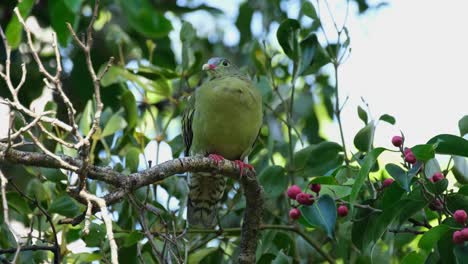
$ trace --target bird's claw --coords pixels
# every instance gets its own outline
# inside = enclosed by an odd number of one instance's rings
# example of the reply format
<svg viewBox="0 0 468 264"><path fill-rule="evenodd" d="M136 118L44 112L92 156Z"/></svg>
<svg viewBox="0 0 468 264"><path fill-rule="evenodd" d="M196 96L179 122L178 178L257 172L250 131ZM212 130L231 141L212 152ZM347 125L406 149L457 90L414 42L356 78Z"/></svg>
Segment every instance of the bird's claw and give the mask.
<svg viewBox="0 0 468 264"><path fill-rule="evenodd" d="M255 168L251 165L240 160L235 160L234 163L239 167L240 173L240 177L242 177L244 169L245 168L246 168L253 171L254 169Z"/></svg>
<svg viewBox="0 0 468 264"><path fill-rule="evenodd" d="M208 157L213 160L216 164L218 167L221 161L222 162L224 159L224 157L220 155L216 154L209 154L209 156Z"/></svg>

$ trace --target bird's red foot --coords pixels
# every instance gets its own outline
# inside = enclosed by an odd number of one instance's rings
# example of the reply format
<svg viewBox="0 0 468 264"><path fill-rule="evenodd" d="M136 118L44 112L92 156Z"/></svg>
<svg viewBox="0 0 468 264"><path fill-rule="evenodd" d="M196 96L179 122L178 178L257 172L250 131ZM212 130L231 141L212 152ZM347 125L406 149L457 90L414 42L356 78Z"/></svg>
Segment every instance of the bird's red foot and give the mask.
<svg viewBox="0 0 468 264"><path fill-rule="evenodd" d="M250 170L254 170L254 167L251 165L240 160L235 160L234 163L239 167L240 173L241 178L243 174L244 168L246 168Z"/></svg>
<svg viewBox="0 0 468 264"><path fill-rule="evenodd" d="M215 161L215 162L217 165L218 166L220 165L218 164L224 160L224 157L220 155L216 154L209 154L209 156L208 157L214 161Z"/></svg>

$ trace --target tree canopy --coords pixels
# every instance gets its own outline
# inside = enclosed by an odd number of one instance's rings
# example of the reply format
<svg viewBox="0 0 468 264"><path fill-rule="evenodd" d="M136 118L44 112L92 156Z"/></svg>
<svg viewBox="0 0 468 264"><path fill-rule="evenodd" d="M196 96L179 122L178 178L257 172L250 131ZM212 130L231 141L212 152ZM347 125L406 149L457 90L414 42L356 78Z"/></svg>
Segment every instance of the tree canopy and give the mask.
<svg viewBox="0 0 468 264"><path fill-rule="evenodd" d="M459 135L442 134L412 147L405 144L404 131L390 140L395 148L389 149L374 145L374 133L381 123L396 125L398 120L387 113L373 120L366 105L358 107L356 117L363 124L352 142L345 141L340 113L347 103L339 94L340 67L352 54L352 38L345 24L336 23L326 1L248 1L228 4L236 9L232 14L201 1L139 0L108 0L8 1L0 2L0 108L2 112L0 136L1 223L0 260L6 263L85 263L92 262L115 263L367 263L381 262L424 263L465 263L468 258L468 161L468 116L459 119ZM248 160L256 169L240 171L234 162L226 160L219 164L206 157L185 157L181 121L187 99L206 79L201 65L214 56L228 57L245 72L262 95L264 118L262 128ZM229 179L218 213L218 225L211 230L186 226L186 211L188 190L187 172L218 172ZM347 4L346 15L362 15L385 4L374 5L365 0L342 1ZM336 122L341 137L339 142L332 142L323 131L325 122ZM327 36L323 16L330 17L334 36ZM388 162L378 158L383 153L393 153L397 161ZM290 4L297 4L299 12L293 16L287 12ZM449 156L449 164L438 164L441 156ZM348 14L350 5L357 6L358 14Z"/></svg>

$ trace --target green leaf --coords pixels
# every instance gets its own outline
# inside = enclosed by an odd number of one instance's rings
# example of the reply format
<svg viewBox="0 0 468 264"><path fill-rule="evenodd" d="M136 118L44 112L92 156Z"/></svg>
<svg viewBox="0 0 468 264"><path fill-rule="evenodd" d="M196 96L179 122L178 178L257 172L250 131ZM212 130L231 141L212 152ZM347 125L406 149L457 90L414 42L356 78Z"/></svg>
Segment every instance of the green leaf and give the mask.
<svg viewBox="0 0 468 264"><path fill-rule="evenodd" d="M386 114L383 115L378 119L384 121L390 124L394 125L396 122L395 118L393 116Z"/></svg>
<svg viewBox="0 0 468 264"><path fill-rule="evenodd" d="M120 7L125 13L124 17L132 28L145 37L152 38L158 38L162 37L167 36L172 29L172 25L170 21L164 17L164 15L154 8L148 0L135 0L131 1L123 0L119 0Z"/></svg>
<svg viewBox="0 0 468 264"><path fill-rule="evenodd" d="M315 55L317 50L317 46L319 46L319 43L316 35L314 34L310 34L309 36L300 42L300 55L301 57L299 67L297 74L300 75L308 68L312 61Z"/></svg>
<svg viewBox="0 0 468 264"><path fill-rule="evenodd" d="M358 196L360 190L363 184L371 169L374 165L376 163L378 156L386 149L382 148L376 148L367 154L364 160L358 175L353 185L352 190L350 197L350 202L351 204L355 202Z"/></svg>
<svg viewBox="0 0 468 264"><path fill-rule="evenodd" d="M460 134L462 137L466 135L464 134L468 134L468 115L466 115L460 119L458 123L459 131L460 129Z"/></svg>
<svg viewBox="0 0 468 264"><path fill-rule="evenodd" d="M357 108L359 118L363 121L366 126L368 122L368 116L366 111L360 106L358 106L358 110Z"/></svg>
<svg viewBox="0 0 468 264"><path fill-rule="evenodd" d="M203 248L194 252L195 253L190 254L188 258L188 263L195 264L201 263L202 260L209 255L217 251L219 249L216 247L210 247L206 248Z"/></svg>
<svg viewBox="0 0 468 264"><path fill-rule="evenodd" d="M130 233L119 233L123 235L124 240L123 244L120 245L123 247L129 247L135 244L143 238L144 236L141 232L135 231L134 231ZM116 235L118 234L117 232Z"/></svg>
<svg viewBox="0 0 468 264"><path fill-rule="evenodd" d="M49 15L55 19L51 19L51 23L52 27L57 34L57 38L61 46L66 46L69 40L71 35L66 23L70 23L73 29L77 28L80 17L79 11L83 0L67 0L63 1L51 1L49 4Z"/></svg>
<svg viewBox="0 0 468 264"><path fill-rule="evenodd" d="M321 195L317 201L313 205L309 206L302 206L300 209L302 216L306 221L310 227L316 227L320 228L325 231L329 238L334 238L334 230L336 222L337 217L337 213L336 204L334 200L331 196L327 195Z"/></svg>
<svg viewBox="0 0 468 264"><path fill-rule="evenodd" d="M457 264L468 264L468 245L461 244L463 245L457 246L455 247L453 252L457 261Z"/></svg>
<svg viewBox="0 0 468 264"><path fill-rule="evenodd" d="M297 170L296 173L304 177L308 177L320 175L323 175L329 171L334 169L342 164L343 160L343 156L340 154L342 151L342 147L338 144L334 142L321 142L321 143L314 145L309 146L295 153L295 166Z"/></svg>
<svg viewBox="0 0 468 264"><path fill-rule="evenodd" d="M468 140L464 139L464 138L453 135L447 134L442 134L434 137L427 142L427 144L436 144L435 151L438 154L459 155L458 156L468 157Z"/></svg>
<svg viewBox="0 0 468 264"><path fill-rule="evenodd" d="M450 230L450 227L446 225L442 224L432 228L423 235L420 240L418 244L418 247L427 251L430 252L432 248L434 248L437 243L444 234Z"/></svg>
<svg viewBox="0 0 468 264"><path fill-rule="evenodd" d="M192 43L196 36L196 32L192 25L188 22L184 21L181 28L180 35L180 39L182 43L183 46L182 51L182 65L183 69L188 69L192 63L190 62L194 61L194 57L192 48L193 44Z"/></svg>
<svg viewBox="0 0 468 264"><path fill-rule="evenodd" d="M105 126L101 135L102 139L103 138L107 136L112 135L119 130L124 129L127 125L127 123L123 117L118 114L114 114L110 119Z"/></svg>
<svg viewBox="0 0 468 264"><path fill-rule="evenodd" d="M79 129L83 135L87 135L89 133L93 118L93 104L92 100L88 100L88 101L84 109L79 122Z"/></svg>
<svg viewBox="0 0 468 264"><path fill-rule="evenodd" d="M23 30L22 26L17 17L14 13L12 13L12 17L6 28L5 33L8 43L12 49L16 49L19 45L21 43L22 37L22 30ZM25 20L27 16L28 16L35 2L35 0L22 0L24 1L19 1L17 6L20 13Z"/></svg>
<svg viewBox="0 0 468 264"><path fill-rule="evenodd" d="M454 254L454 244L452 240L452 232L446 232L439 240L437 244L437 253L439 253L440 257L438 262L437 263L447 264L451 264L456 263L455 257Z"/></svg>
<svg viewBox="0 0 468 264"><path fill-rule="evenodd" d="M298 59L299 54L298 39L297 32L300 27L300 25L298 21L294 19L285 19L280 25L277 31L277 37L278 41L284 52L288 57L294 61Z"/></svg>
<svg viewBox="0 0 468 264"><path fill-rule="evenodd" d="M368 152L370 149L372 144L373 138L374 128L374 124L375 123L371 122L370 123L360 130L356 135L354 139L354 144L357 149L363 152Z"/></svg>
<svg viewBox="0 0 468 264"><path fill-rule="evenodd" d="M414 252L411 252L404 257L401 263L404 264L424 264L426 259L426 256L421 253L416 252L412 251Z"/></svg>
<svg viewBox="0 0 468 264"><path fill-rule="evenodd" d="M301 11L307 16L315 20L319 19L319 18L315 9L312 3L308 1L304 1L302 5Z"/></svg>
<svg viewBox="0 0 468 264"><path fill-rule="evenodd" d="M170 96L172 91L165 78L161 77L153 80L150 80L146 78L132 73L125 69L118 66L111 66L107 72L103 77L101 81L102 86L105 87L109 86L113 84L128 81L134 82L134 83L142 88L147 91L161 96L166 97Z"/></svg>
<svg viewBox="0 0 468 264"><path fill-rule="evenodd" d="M410 191L410 185L411 179L407 172L397 165L393 164L388 164L384 167L390 175L408 192Z"/></svg>
<svg viewBox="0 0 468 264"><path fill-rule="evenodd" d="M26 215L32 212L28 205L24 197L22 197L19 193L13 192L8 192L7 191L6 196L8 202L8 206L12 209L13 209L20 214L22 214Z"/></svg>
<svg viewBox="0 0 468 264"><path fill-rule="evenodd" d="M129 128L133 128L137 123L138 119L138 111L136 101L134 96L133 93L127 90L123 94L121 99L122 105L123 106L125 110L126 119Z"/></svg>
<svg viewBox="0 0 468 264"><path fill-rule="evenodd" d="M457 181L462 184L468 184L468 159L464 157L456 156L452 156L454 163L454 165L452 169L452 173L453 173Z"/></svg>
<svg viewBox="0 0 468 264"><path fill-rule="evenodd" d="M55 213L68 217L74 217L79 214L81 213L80 208L76 202L71 198L67 195L63 195L58 197L54 199L49 208L49 212L51 213Z"/></svg>
<svg viewBox="0 0 468 264"><path fill-rule="evenodd" d="M293 259L289 256L285 255L283 252L283 250L280 250L277 255L275 259L270 263L273 264L289 264L293 263Z"/></svg>
<svg viewBox="0 0 468 264"><path fill-rule="evenodd" d="M130 147L127 152L126 155L125 164L128 169L129 167L130 172L135 172L138 170L139 160L139 155L141 151L136 147Z"/></svg>
<svg viewBox="0 0 468 264"><path fill-rule="evenodd" d="M105 241L106 232L106 228L104 223L100 224L97 224L93 222L91 222L88 234L83 236L82 238L88 247L98 247L102 246L103 241Z"/></svg>
<svg viewBox="0 0 468 264"><path fill-rule="evenodd" d="M286 177L284 168L280 166L274 166L270 166L266 168L262 171L258 177L262 186L264 187L266 197L277 197L283 194L287 188L288 184L288 177Z"/></svg>
<svg viewBox="0 0 468 264"><path fill-rule="evenodd" d="M159 66L151 64L139 64L138 67L134 73L138 75L142 76L148 79L152 80L160 78L173 79L179 77L179 74L174 71L171 69L166 68Z"/></svg>
<svg viewBox="0 0 468 264"><path fill-rule="evenodd" d="M420 161L425 162L434 158L435 156L434 145L428 144L420 144L422 145L417 145L411 148L411 149L415 156L418 161Z"/></svg>

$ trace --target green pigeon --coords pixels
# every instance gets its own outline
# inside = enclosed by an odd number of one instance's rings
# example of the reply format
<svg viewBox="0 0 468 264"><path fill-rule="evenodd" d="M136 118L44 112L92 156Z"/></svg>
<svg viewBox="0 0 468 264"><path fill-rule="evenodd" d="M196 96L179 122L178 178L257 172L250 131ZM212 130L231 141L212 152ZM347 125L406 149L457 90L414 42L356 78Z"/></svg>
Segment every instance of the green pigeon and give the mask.
<svg viewBox="0 0 468 264"><path fill-rule="evenodd" d="M254 169L251 165L247 164L247 157L251 150L261 128L263 116L262 109L262 97L249 78L227 59L218 57L213 57L201 68L208 73L209 79L198 88L190 98L183 115L182 125L185 147L185 155L196 156L207 156L218 162L224 159L233 160L242 172L244 168ZM211 173L190 173L189 178L189 194L187 216L187 220L190 226L209 227L214 226L217 213L217 206L223 195L227 178L222 175Z"/></svg>

